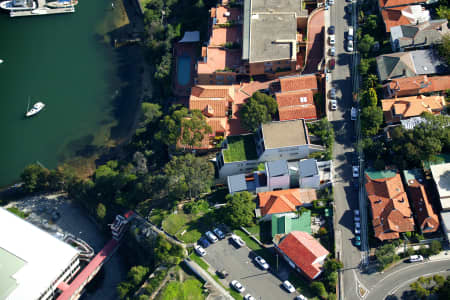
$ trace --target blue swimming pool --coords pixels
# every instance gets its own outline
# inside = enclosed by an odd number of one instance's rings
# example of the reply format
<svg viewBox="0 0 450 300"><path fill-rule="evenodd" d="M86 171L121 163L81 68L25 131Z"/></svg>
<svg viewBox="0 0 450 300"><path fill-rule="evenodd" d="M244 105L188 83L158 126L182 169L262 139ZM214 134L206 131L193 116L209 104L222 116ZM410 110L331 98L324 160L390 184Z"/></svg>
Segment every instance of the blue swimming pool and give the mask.
<svg viewBox="0 0 450 300"><path fill-rule="evenodd" d="M183 86L188 84L190 80L191 72L190 67L191 69L191 58L187 56L179 56L177 62L177 76L178 84Z"/></svg>

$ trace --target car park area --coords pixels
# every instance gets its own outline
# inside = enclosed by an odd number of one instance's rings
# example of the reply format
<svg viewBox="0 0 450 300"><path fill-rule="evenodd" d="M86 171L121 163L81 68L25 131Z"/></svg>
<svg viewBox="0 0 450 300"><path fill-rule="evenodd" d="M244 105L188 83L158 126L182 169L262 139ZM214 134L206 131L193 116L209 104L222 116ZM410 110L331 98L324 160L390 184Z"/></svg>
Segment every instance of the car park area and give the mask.
<svg viewBox="0 0 450 300"><path fill-rule="evenodd" d="M245 245L240 247L233 241L231 237L227 237L211 245L207 248L207 253L203 258L210 266L216 270L225 270L228 274L224 280L229 288L230 284L233 280L237 280L246 289L242 296L249 294L256 299L293 299L296 294L289 294L282 285L283 282L270 271L277 266L272 266L266 271L255 259L258 255L254 253Z"/></svg>

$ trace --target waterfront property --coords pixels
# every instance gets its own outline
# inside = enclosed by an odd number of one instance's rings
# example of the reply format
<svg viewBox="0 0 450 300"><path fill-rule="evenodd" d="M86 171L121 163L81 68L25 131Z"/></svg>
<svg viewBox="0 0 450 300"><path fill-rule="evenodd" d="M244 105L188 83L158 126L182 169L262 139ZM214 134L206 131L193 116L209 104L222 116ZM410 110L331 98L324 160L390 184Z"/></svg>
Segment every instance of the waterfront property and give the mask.
<svg viewBox="0 0 450 300"><path fill-rule="evenodd" d="M18 300L27 299L54 299L57 289L59 285L69 281L79 269L79 251L48 233L23 220L0 207L0 227L3 228L0 241L0 299Z"/></svg>

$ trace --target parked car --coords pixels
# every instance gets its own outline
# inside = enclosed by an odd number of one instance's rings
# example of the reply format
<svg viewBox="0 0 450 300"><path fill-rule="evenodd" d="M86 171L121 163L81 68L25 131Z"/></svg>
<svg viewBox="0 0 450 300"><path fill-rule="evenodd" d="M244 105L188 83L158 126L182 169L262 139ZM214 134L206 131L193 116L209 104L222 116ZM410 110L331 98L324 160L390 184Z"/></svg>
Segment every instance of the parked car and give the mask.
<svg viewBox="0 0 450 300"><path fill-rule="evenodd" d="M345 7L346 12L350 15L352 14L352 9L353 11L352 6L352 4L350 4Z"/></svg>
<svg viewBox="0 0 450 300"><path fill-rule="evenodd" d="M245 288L243 287L241 283L236 280L233 280L231 283L231 285L234 289L240 293L244 292L245 290Z"/></svg>
<svg viewBox="0 0 450 300"><path fill-rule="evenodd" d="M247 294L244 296L244 300L256 300L254 297L249 294Z"/></svg>
<svg viewBox="0 0 450 300"><path fill-rule="evenodd" d="M245 242L238 236L234 234L231 236L231 240L239 247L241 247L245 245Z"/></svg>
<svg viewBox="0 0 450 300"><path fill-rule="evenodd" d="M307 300L309 299L301 294L297 296L296 296L295 300Z"/></svg>
<svg viewBox="0 0 450 300"><path fill-rule="evenodd" d="M360 217L358 216L354 216L354 221L356 222L360 222Z"/></svg>
<svg viewBox="0 0 450 300"><path fill-rule="evenodd" d="M357 116L358 112L356 107L352 107L351 110L351 120L353 120L353 121L357 119Z"/></svg>
<svg viewBox="0 0 450 300"><path fill-rule="evenodd" d="M325 3L324 9L327 10L329 10L329 6L328 3Z"/></svg>
<svg viewBox="0 0 450 300"><path fill-rule="evenodd" d="M203 247L203 248L207 248L210 244L207 238L205 237L201 237L198 241L197 243Z"/></svg>
<svg viewBox="0 0 450 300"><path fill-rule="evenodd" d="M213 231L216 236L220 239L221 239L225 238L225 234L218 228L215 228Z"/></svg>
<svg viewBox="0 0 450 300"><path fill-rule="evenodd" d="M331 88L329 92L330 98L332 99L336 99L336 90L335 88Z"/></svg>
<svg viewBox="0 0 450 300"><path fill-rule="evenodd" d="M347 45L347 51L352 52L353 52L354 48L353 45L353 41L349 39Z"/></svg>
<svg viewBox="0 0 450 300"><path fill-rule="evenodd" d="M352 173L354 178L358 178L359 176L359 166L354 166L356 165L352 166Z"/></svg>
<svg viewBox="0 0 450 300"><path fill-rule="evenodd" d="M335 26L333 25L331 26L329 26L328 29L328 34L330 35L334 35L335 33Z"/></svg>
<svg viewBox="0 0 450 300"><path fill-rule="evenodd" d="M411 257L410 255L409 261L412 262L420 262L424 260L424 259L422 255L412 255Z"/></svg>
<svg viewBox="0 0 450 300"><path fill-rule="evenodd" d="M335 43L335 35L333 34L334 35L329 35L329 41L330 45L334 45Z"/></svg>
<svg viewBox="0 0 450 300"><path fill-rule="evenodd" d="M223 269L221 270L217 270L216 273L219 277L223 279L225 278L229 275L227 271Z"/></svg>
<svg viewBox="0 0 450 300"><path fill-rule="evenodd" d="M361 244L361 239L359 235L356 235L355 238L354 242L355 246L360 246Z"/></svg>
<svg viewBox="0 0 450 300"><path fill-rule="evenodd" d="M284 284L282 284L285 289L290 293L292 293L296 291L293 285L287 280L282 283Z"/></svg>
<svg viewBox="0 0 450 300"><path fill-rule="evenodd" d="M356 209L352 212L354 212L354 216L360 216L360 211L357 209Z"/></svg>
<svg viewBox="0 0 450 300"><path fill-rule="evenodd" d="M219 240L218 239L211 231L207 231L205 234L209 241L213 242L211 243L215 243Z"/></svg>
<svg viewBox="0 0 450 300"><path fill-rule="evenodd" d="M332 110L334 111L337 110L337 100L330 100L331 111Z"/></svg>
<svg viewBox="0 0 450 300"><path fill-rule="evenodd" d="M331 56L335 56L336 52L336 50L334 46L332 47L330 47L329 52L330 57Z"/></svg>
<svg viewBox="0 0 450 300"><path fill-rule="evenodd" d="M202 256L206 255L206 251L202 246L198 245L194 246L194 249L196 253L200 256Z"/></svg>
<svg viewBox="0 0 450 300"><path fill-rule="evenodd" d="M356 234L360 234L360 229L359 229L355 227L354 230L355 235Z"/></svg>
<svg viewBox="0 0 450 300"><path fill-rule="evenodd" d="M333 0L328 0L329 5L334 5L335 1Z"/></svg>
<svg viewBox="0 0 450 300"><path fill-rule="evenodd" d="M330 59L329 62L329 69L333 70L335 67L336 61L333 57L333 59Z"/></svg>
<svg viewBox="0 0 450 300"><path fill-rule="evenodd" d="M361 227L359 222L355 222L355 226L356 228L360 228Z"/></svg>
<svg viewBox="0 0 450 300"><path fill-rule="evenodd" d="M260 256L255 257L254 259L259 266L263 269L265 270L269 269L269 264Z"/></svg>

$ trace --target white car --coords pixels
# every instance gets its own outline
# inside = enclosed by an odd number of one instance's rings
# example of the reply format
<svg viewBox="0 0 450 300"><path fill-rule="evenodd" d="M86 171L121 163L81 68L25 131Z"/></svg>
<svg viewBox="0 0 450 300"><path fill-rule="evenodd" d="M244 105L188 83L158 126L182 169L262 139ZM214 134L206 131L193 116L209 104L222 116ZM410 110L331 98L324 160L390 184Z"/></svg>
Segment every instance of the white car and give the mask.
<svg viewBox="0 0 450 300"><path fill-rule="evenodd" d="M244 300L256 300L254 297L249 294L247 294L244 296Z"/></svg>
<svg viewBox="0 0 450 300"><path fill-rule="evenodd" d="M290 282L286 280L286 281L283 282L283 287L290 293L292 293L296 291L294 287Z"/></svg>
<svg viewBox="0 0 450 300"><path fill-rule="evenodd" d="M258 256L254 259L260 267L265 270L269 269L269 264L260 256Z"/></svg>
<svg viewBox="0 0 450 300"><path fill-rule="evenodd" d="M301 294L297 296L296 296L295 300L307 300L309 299Z"/></svg>
<svg viewBox="0 0 450 300"><path fill-rule="evenodd" d="M243 285L236 280L233 280L231 283L231 284L234 289L240 293L244 292L245 290L246 289L242 286Z"/></svg>
<svg viewBox="0 0 450 300"><path fill-rule="evenodd" d="M360 229L359 229L355 227L354 232L356 234L360 234Z"/></svg>
<svg viewBox="0 0 450 300"><path fill-rule="evenodd" d="M336 52L336 49L333 45L331 48L330 46L329 52L330 56L335 56Z"/></svg>
<svg viewBox="0 0 450 300"><path fill-rule="evenodd" d="M353 47L353 41L351 40L349 40L347 44L347 51L352 52L353 52L354 48Z"/></svg>
<svg viewBox="0 0 450 300"><path fill-rule="evenodd" d="M359 167L357 166L352 166L352 173L354 178L358 178L359 176Z"/></svg>
<svg viewBox="0 0 450 300"><path fill-rule="evenodd" d="M206 250L202 247L200 245L196 245L194 248L196 253L200 256L202 256L206 255Z"/></svg>
<svg viewBox="0 0 450 300"><path fill-rule="evenodd" d="M337 110L337 100L331 99L333 100L330 100L331 111L332 110L334 111Z"/></svg>
<svg viewBox="0 0 450 300"><path fill-rule="evenodd" d="M335 35L333 34L334 35L329 35L329 41L330 45L335 45Z"/></svg>
<svg viewBox="0 0 450 300"><path fill-rule="evenodd" d="M424 259L422 255L412 255L411 257L410 255L409 261L412 262L420 262L424 260Z"/></svg>
<svg viewBox="0 0 450 300"><path fill-rule="evenodd" d="M238 236L234 234L231 237L232 241L238 246L241 247L245 245L245 242Z"/></svg>
<svg viewBox="0 0 450 300"><path fill-rule="evenodd" d="M218 239L211 231L207 231L205 234L208 239L209 240L213 243L215 243L219 240Z"/></svg>
<svg viewBox="0 0 450 300"><path fill-rule="evenodd" d="M328 0L329 5L334 5L334 0Z"/></svg>

